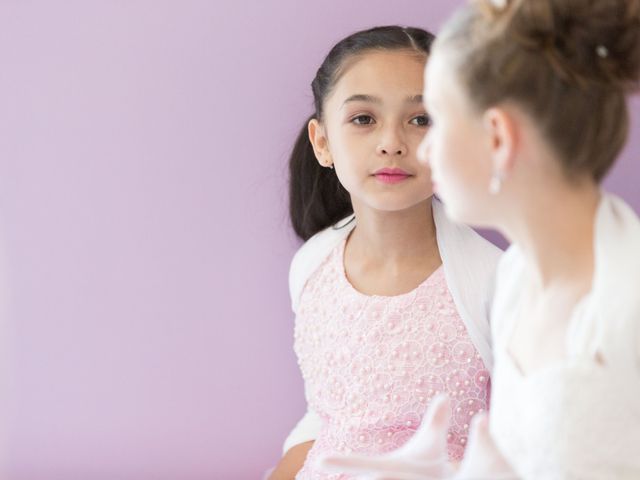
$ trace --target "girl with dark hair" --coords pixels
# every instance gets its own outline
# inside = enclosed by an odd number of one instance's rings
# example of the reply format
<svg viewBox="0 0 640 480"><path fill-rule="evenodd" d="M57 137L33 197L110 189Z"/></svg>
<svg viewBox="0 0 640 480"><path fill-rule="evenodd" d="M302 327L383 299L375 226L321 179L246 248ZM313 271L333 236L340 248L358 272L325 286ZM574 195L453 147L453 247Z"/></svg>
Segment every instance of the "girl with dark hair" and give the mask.
<svg viewBox="0 0 640 480"><path fill-rule="evenodd" d="M459 415L449 429L446 455L453 462L461 458L467 441L468 421L472 413L488 409L491 356L487 315L499 250L468 228L447 221L441 203L432 197L430 170L417 162L417 147L431 125L422 103L423 73L433 37L427 31L390 25L359 32L340 41L328 54L312 83L316 111L301 130L290 159L290 213L294 229L305 242L292 261L290 276L291 303L296 314L294 346L305 383L309 411L285 442L285 456L270 478L330 479L316 468L315 459L322 454L353 452L376 456L403 445L415 431L430 400L441 391L450 395Z"/></svg>
<svg viewBox="0 0 640 480"><path fill-rule="evenodd" d="M499 263L491 320L494 356L492 406L488 420L481 415L474 425L465 457L456 479L537 479L627 480L640 479L640 218L623 200L603 190L600 184L623 148L629 133L628 97L640 89L640 0L476 0L460 10L443 28L426 69L425 100L434 122L418 155L430 165L448 215L457 221L499 229L513 242ZM446 401L436 400L424 427L403 450L386 457L326 459L343 472L347 470L400 479L426 478L446 447Z"/></svg>

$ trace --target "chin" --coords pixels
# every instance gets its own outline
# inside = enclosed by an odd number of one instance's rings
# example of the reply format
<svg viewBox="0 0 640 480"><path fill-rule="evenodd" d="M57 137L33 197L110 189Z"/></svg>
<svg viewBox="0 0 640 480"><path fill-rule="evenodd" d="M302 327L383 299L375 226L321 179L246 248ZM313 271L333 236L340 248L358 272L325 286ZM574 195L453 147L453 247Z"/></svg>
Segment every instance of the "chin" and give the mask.
<svg viewBox="0 0 640 480"><path fill-rule="evenodd" d="M425 202L430 201L431 196L425 197L426 196L415 197L387 196L383 198L377 197L378 198L373 198L367 203L376 210L388 212L397 212L410 209L420 204L424 204Z"/></svg>

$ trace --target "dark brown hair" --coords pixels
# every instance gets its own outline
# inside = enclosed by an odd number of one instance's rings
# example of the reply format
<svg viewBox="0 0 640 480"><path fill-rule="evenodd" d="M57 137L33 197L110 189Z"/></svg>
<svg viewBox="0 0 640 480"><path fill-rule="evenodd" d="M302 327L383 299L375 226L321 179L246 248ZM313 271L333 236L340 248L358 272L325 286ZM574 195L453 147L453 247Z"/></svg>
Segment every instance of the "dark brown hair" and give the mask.
<svg viewBox="0 0 640 480"><path fill-rule="evenodd" d="M597 183L605 176L626 142L629 128L629 116L626 95L637 92L640 81L640 0L507 0L502 8L489 0L476 0L460 10L444 27L437 42L438 48L446 48L454 63L457 76L467 90L472 104L480 111L506 101L513 101L531 115L558 156L568 174L589 174Z"/></svg>

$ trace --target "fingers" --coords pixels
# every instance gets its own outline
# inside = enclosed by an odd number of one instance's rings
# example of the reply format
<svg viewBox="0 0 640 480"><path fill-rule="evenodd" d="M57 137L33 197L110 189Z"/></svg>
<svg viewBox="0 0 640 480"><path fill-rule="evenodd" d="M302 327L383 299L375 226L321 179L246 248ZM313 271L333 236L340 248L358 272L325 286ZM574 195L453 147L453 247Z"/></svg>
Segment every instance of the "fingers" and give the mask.
<svg viewBox="0 0 640 480"><path fill-rule="evenodd" d="M380 480L384 479L389 480L425 480L441 478L442 462L418 462L405 459L397 459L386 456L380 457L348 456L328 456L319 458L317 466L328 473L345 473L355 475L368 475L373 478Z"/></svg>
<svg viewBox="0 0 640 480"><path fill-rule="evenodd" d="M354 475L366 475L381 480L417 480L440 479L448 477L452 470L448 462L447 443L447 435L451 414L450 400L447 395L441 394L433 398L422 422L418 429L405 445L398 449L385 455L377 456L331 456L318 458L317 467L330 473L348 473Z"/></svg>
<svg viewBox="0 0 640 480"><path fill-rule="evenodd" d="M465 456L458 472L453 480L467 480L472 479L485 480L517 480L517 476L506 461L493 441L489 429L489 422L487 413L480 413L473 418L469 435L469 440Z"/></svg>
<svg viewBox="0 0 640 480"><path fill-rule="evenodd" d="M444 394L440 394L433 398L426 412L420 428L417 433L424 429L433 429L444 430L448 429L451 415L451 409L449 397Z"/></svg>
<svg viewBox="0 0 640 480"><path fill-rule="evenodd" d="M406 444L397 451L398 455L418 461L447 460L447 434L450 422L451 414L450 400L447 395L441 394L433 398L433 399L419 428Z"/></svg>
<svg viewBox="0 0 640 480"><path fill-rule="evenodd" d="M475 415L471 421L469 439L469 445L473 442L480 442L490 440L489 427L488 416L487 412L482 412Z"/></svg>

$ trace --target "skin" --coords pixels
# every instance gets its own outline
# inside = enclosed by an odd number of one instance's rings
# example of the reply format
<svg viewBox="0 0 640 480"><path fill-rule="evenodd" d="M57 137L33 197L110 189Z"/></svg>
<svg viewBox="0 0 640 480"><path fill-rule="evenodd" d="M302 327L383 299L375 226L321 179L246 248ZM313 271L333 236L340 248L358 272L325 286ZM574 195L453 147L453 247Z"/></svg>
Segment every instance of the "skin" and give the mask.
<svg viewBox="0 0 640 480"><path fill-rule="evenodd" d="M423 74L426 58L411 51L375 51L353 58L325 101L322 121L312 120L308 126L309 136L319 163L325 167L334 166L340 181L350 194L358 224L347 240L344 259L345 274L354 288L365 294L392 296L412 291L434 272L442 263L437 244L431 206L432 191L429 166L418 162L417 149L428 128L428 119L422 102ZM289 449L271 476L271 480L292 479L302 466L312 442ZM408 180L392 185L382 183L372 174L383 167L401 168L410 174Z"/></svg>
<svg viewBox="0 0 640 480"><path fill-rule="evenodd" d="M269 477L269 480L290 480L294 479L297 473L302 469L308 453L315 442L311 441L309 442L305 442L294 446L287 451Z"/></svg>
<svg viewBox="0 0 640 480"><path fill-rule="evenodd" d="M594 220L600 196L598 185L586 175L569 177L561 167L562 163L528 114L516 104L507 102L479 111L469 99L454 70L453 53L442 47L434 50L425 74L425 102L434 123L420 147L420 159L431 166L437 191L444 201L449 215L455 220L478 226L496 228L521 249L527 260L527 278L521 313L509 345L510 353L523 374L527 375L563 361L566 357L565 338L571 313L577 304L591 289L594 265ZM504 179L499 194L490 194L489 185L494 173Z"/></svg>
<svg viewBox="0 0 640 480"><path fill-rule="evenodd" d="M429 168L417 161L417 147L428 129L426 113L422 104L424 57L410 51L369 52L354 61L340 79L325 102L323 121L312 120L309 124L309 135L318 160L322 166L333 165L342 185L349 191L358 223L347 242L344 261L347 276L354 287L364 294L391 296L412 291L441 264L435 236L435 227L430 206L432 193ZM381 182L372 174L383 167L401 168L411 174L403 183L389 185Z"/></svg>

